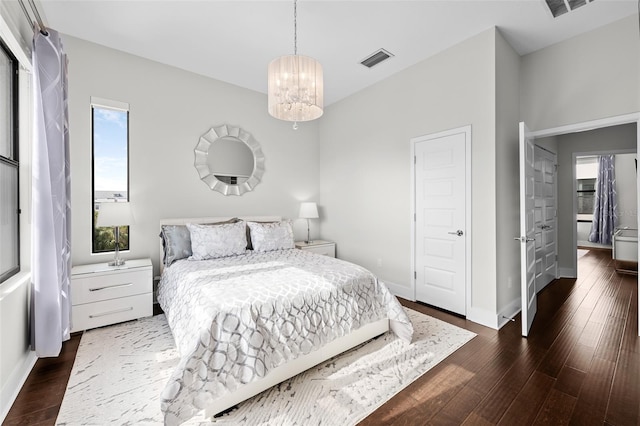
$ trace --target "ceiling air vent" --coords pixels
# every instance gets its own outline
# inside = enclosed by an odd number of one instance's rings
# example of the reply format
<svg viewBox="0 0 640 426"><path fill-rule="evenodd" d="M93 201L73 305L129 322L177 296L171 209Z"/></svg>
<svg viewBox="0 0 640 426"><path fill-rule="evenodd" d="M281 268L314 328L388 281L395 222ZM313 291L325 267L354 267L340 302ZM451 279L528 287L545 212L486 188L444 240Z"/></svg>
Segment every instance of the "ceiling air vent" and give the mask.
<svg viewBox="0 0 640 426"><path fill-rule="evenodd" d="M547 6L554 17L557 17L568 12L572 11L595 0L544 0Z"/></svg>
<svg viewBox="0 0 640 426"><path fill-rule="evenodd" d="M369 68L371 68L376 65L394 56L394 55L384 49L379 49L379 50L370 55L359 63Z"/></svg>

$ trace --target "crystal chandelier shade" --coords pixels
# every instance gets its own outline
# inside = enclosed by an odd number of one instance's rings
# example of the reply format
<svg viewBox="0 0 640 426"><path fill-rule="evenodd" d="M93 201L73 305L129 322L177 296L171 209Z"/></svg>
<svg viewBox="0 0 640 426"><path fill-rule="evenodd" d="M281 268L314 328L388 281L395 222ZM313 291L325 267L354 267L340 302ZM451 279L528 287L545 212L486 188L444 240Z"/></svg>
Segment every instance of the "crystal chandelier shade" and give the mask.
<svg viewBox="0 0 640 426"><path fill-rule="evenodd" d="M310 57L297 54L297 0L294 0L294 54L278 57L269 64L268 71L268 112L275 118L296 123L318 119L323 113L323 74L322 67L319 62ZM294 130L298 125L294 124Z"/></svg>
<svg viewBox="0 0 640 426"><path fill-rule="evenodd" d="M285 121L302 122L317 119L323 114L323 73L321 64L311 57L298 55L287 55L274 59L268 66L268 111L274 117Z"/></svg>

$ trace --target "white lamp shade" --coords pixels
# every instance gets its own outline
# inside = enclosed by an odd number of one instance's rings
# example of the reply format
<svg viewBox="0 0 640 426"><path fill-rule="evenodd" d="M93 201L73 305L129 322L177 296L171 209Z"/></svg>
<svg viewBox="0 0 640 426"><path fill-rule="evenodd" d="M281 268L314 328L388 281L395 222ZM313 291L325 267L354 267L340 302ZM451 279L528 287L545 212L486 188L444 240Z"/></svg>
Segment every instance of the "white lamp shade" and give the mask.
<svg viewBox="0 0 640 426"><path fill-rule="evenodd" d="M127 226L135 223L130 207L130 203L126 202L104 202L100 204L96 226L101 227Z"/></svg>
<svg viewBox="0 0 640 426"><path fill-rule="evenodd" d="M288 55L274 59L268 66L268 111L272 116L281 120L296 122L302 122L317 119L323 114L323 73L321 64L311 57L299 55Z"/></svg>
<svg viewBox="0 0 640 426"><path fill-rule="evenodd" d="M300 204L299 218L308 219L319 218L317 206L315 202L305 202Z"/></svg>

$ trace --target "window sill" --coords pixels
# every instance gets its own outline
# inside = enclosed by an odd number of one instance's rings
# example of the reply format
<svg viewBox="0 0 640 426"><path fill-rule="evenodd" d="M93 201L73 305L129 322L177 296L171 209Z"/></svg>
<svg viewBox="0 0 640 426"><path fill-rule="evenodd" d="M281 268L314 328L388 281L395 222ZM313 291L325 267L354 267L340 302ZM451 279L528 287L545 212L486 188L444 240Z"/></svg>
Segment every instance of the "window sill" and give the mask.
<svg viewBox="0 0 640 426"><path fill-rule="evenodd" d="M7 296L14 292L17 289L26 284L29 284L31 279L31 271L21 271L1 284L0 285L0 302Z"/></svg>

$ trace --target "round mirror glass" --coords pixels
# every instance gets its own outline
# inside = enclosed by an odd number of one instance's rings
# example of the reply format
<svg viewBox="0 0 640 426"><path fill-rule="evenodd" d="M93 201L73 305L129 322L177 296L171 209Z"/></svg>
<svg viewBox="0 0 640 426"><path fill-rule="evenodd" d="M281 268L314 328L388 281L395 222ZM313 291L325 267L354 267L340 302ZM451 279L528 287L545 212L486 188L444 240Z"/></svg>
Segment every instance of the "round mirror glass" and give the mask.
<svg viewBox="0 0 640 426"><path fill-rule="evenodd" d="M254 156L250 148L242 141L233 137L227 136L218 139L213 142L209 148L207 162L212 173L218 180L228 184L240 184L246 182L252 174L254 169Z"/></svg>
<svg viewBox="0 0 640 426"><path fill-rule="evenodd" d="M250 133L238 127L226 125L222 125L211 129L200 137L199 141L194 151L195 157L194 165L201 178L211 189L226 195L241 195L245 192L252 191L259 182L264 172L264 158L260 146Z"/></svg>

